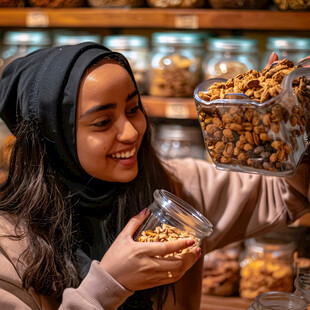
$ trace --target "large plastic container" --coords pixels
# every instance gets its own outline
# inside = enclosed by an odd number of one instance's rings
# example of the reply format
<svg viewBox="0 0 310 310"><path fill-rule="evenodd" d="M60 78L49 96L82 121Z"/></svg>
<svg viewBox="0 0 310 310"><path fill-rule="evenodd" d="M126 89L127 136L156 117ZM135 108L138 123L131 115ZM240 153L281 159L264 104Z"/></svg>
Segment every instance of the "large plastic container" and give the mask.
<svg viewBox="0 0 310 310"><path fill-rule="evenodd" d="M161 241L168 241L174 238L193 238L197 241L195 245L200 245L201 241L212 233L213 229L212 225L204 216L191 206L181 199L166 190L156 190L154 193L154 201L147 209L151 212L145 221L137 230L134 237L134 240L142 242ZM165 240L160 240L159 232L162 232L167 229L172 229L178 236L174 234L171 236L169 232L166 235Z"/></svg>
<svg viewBox="0 0 310 310"><path fill-rule="evenodd" d="M310 125L309 126L310 114L309 100L310 96L310 68L301 67L308 63L304 62L299 67L288 74L283 78L282 83L277 85L278 95L270 98L269 93L276 90L266 87L263 91L261 99L267 94L269 99L262 102L249 98L247 90L244 94L238 89L233 89L226 94L219 89L218 99L204 100L200 98L208 95L208 90L212 87L222 87L229 80L221 79L210 79L199 84L195 90L194 97L206 147L214 164L218 169L278 176L287 176L294 175L299 164L309 145ZM303 90L295 90L300 86L293 84L294 80L303 76L304 86ZM280 78L280 72L276 77L275 69L271 69L269 74L275 74L272 84L276 78ZM249 85L258 85L259 80L254 78ZM253 70L252 75L258 75ZM233 83L232 79L227 83ZM242 75L238 77L242 79Z"/></svg>

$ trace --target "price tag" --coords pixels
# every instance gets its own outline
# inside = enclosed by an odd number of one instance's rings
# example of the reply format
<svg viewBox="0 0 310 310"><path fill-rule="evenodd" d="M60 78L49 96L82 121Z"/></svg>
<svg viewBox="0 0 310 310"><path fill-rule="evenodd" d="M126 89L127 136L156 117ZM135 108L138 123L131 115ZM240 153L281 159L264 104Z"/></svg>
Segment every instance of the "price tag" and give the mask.
<svg viewBox="0 0 310 310"><path fill-rule="evenodd" d="M178 28L197 29L199 28L199 19L197 15L179 15L175 17L175 27Z"/></svg>
<svg viewBox="0 0 310 310"><path fill-rule="evenodd" d="M43 12L37 11L33 11L35 12L31 12L27 13L26 18L26 26L29 27L48 27L49 23L49 19L47 14Z"/></svg>
<svg viewBox="0 0 310 310"><path fill-rule="evenodd" d="M189 108L186 104L183 104L179 102L171 101L170 103L169 100L166 104L166 106L165 113L167 118L175 118L184 119L189 118L190 113Z"/></svg>

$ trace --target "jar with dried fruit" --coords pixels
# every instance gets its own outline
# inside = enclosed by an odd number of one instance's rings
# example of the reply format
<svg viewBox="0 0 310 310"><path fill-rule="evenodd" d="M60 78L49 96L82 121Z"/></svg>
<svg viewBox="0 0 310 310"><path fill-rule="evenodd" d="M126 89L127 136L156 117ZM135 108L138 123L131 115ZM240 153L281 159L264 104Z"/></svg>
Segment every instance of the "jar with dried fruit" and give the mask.
<svg viewBox="0 0 310 310"><path fill-rule="evenodd" d="M245 241L245 250L240 265L241 269L240 274L240 280L239 293L242 298L253 299L260 294L273 291L288 292L293 292L293 254L296 246L292 238L282 233L273 232L257 238L252 238Z"/></svg>
<svg viewBox="0 0 310 310"><path fill-rule="evenodd" d="M270 309L270 310L274 309L289 310L306 310L307 308L306 302L301 298L293 294L282 292L267 292L269 293L264 293L257 296L253 302L247 310L266 310Z"/></svg>
<svg viewBox="0 0 310 310"><path fill-rule="evenodd" d="M91 7L103 7L101 8L108 7L139 7L143 6L143 0L87 0L88 5Z"/></svg>
<svg viewBox="0 0 310 310"><path fill-rule="evenodd" d="M268 37L266 45L266 51L262 60L261 68L264 68L267 63L270 56L273 51L278 55L279 59L289 59L295 63L304 58L310 55L310 38L294 37Z"/></svg>
<svg viewBox="0 0 310 310"><path fill-rule="evenodd" d="M153 242L160 241L158 242L171 241L182 238L191 238L197 241L194 246L199 246L202 240L211 234L213 230L212 225L204 216L191 206L173 194L165 190L156 190L154 193L154 201L147 209L151 212L145 221L137 230L133 239L140 242Z"/></svg>
<svg viewBox="0 0 310 310"><path fill-rule="evenodd" d="M1 50L0 59L0 76L5 66L9 63L15 59L26 55L38 49L46 47L51 45L51 39L49 33L46 31L23 30L19 31L8 31L4 33L3 38L3 45Z"/></svg>
<svg viewBox="0 0 310 310"><path fill-rule="evenodd" d="M59 32L55 32L53 38L54 47L55 46L68 45L72 45L81 43L86 42L92 42L101 43L101 36L98 34L93 34L88 32L82 31L73 31L75 32L68 31L66 32L63 31Z"/></svg>
<svg viewBox="0 0 310 310"><path fill-rule="evenodd" d="M202 73L201 69L204 44L204 35L197 33L177 32L167 33L153 33L152 39L153 47L150 72L150 83L149 94L154 96L177 97L191 97L196 86L201 80Z"/></svg>
<svg viewBox="0 0 310 310"><path fill-rule="evenodd" d="M108 47L114 51L119 52L125 56L128 60L130 64L134 74L139 90L140 94L146 94L148 87L147 83L148 79L149 57L149 42L148 38L144 36L134 35L113 35L111 36L107 36L103 38L103 44Z"/></svg>
<svg viewBox="0 0 310 310"><path fill-rule="evenodd" d="M29 0L28 2L30 6L37 7L59 8L66 8L77 7L81 7L85 5L85 1L83 0Z"/></svg>
<svg viewBox="0 0 310 310"><path fill-rule="evenodd" d="M215 250L205 255L204 260L204 265L202 287L202 293L207 295L224 296L229 296L233 295L238 292L239 278L239 257L241 249L241 245L238 241L238 243L231 244L223 248Z"/></svg>
<svg viewBox="0 0 310 310"><path fill-rule="evenodd" d="M203 71L205 79L214 78L216 77L229 79L237 75L258 67L258 56L257 41L253 39L239 38L210 38L208 41L207 50L203 62Z"/></svg>

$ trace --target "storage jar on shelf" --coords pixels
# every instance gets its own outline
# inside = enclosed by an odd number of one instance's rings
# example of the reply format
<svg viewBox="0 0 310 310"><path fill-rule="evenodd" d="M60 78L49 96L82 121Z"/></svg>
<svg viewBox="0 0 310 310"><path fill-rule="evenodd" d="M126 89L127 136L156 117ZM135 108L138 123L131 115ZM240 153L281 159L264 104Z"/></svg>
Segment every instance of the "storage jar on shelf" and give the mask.
<svg viewBox="0 0 310 310"><path fill-rule="evenodd" d="M23 0L0 0L0 7L24 7L25 5L25 1Z"/></svg>
<svg viewBox="0 0 310 310"><path fill-rule="evenodd" d="M177 124L161 124L157 126L154 137L154 146L160 157L167 159L172 158L182 158L189 157L201 159L205 159L205 152L206 152L203 141L200 128L193 126L184 126Z"/></svg>
<svg viewBox="0 0 310 310"><path fill-rule="evenodd" d="M258 69L258 57L257 40L253 39L239 38L212 38L208 40L206 55L203 61L203 71L205 80L212 78L223 78L227 79L232 78L251 69Z"/></svg>
<svg viewBox="0 0 310 310"><path fill-rule="evenodd" d="M154 96L175 97L192 97L195 88L202 78L202 59L204 52L204 35L197 33L178 32L162 33L156 32L158 33L153 33L152 39L153 47L150 71L150 79L149 94Z"/></svg>
<svg viewBox="0 0 310 310"><path fill-rule="evenodd" d="M268 0L209 0L210 6L215 9L259 9L266 8L268 5Z"/></svg>
<svg viewBox="0 0 310 310"><path fill-rule="evenodd" d="M310 55L310 38L288 37L268 37L266 45L266 51L261 64L261 68L264 68L268 62L270 56L273 51L278 55L279 59L289 59L296 63L300 60Z"/></svg>
<svg viewBox="0 0 310 310"><path fill-rule="evenodd" d="M300 297L290 293L282 292L269 292L258 295L247 310L271 310L275 309L288 310L307 310L307 305L305 300Z"/></svg>
<svg viewBox="0 0 310 310"><path fill-rule="evenodd" d="M149 59L149 42L148 38L144 36L134 35L111 35L103 38L103 44L112 50L120 53L124 55L128 60L130 64L138 86L140 94L146 94L148 87L148 81Z"/></svg>
<svg viewBox="0 0 310 310"><path fill-rule="evenodd" d="M2 49L0 55L0 76L5 66L9 63L15 59L26 55L38 49L46 47L51 45L51 39L49 33L45 31L40 31L24 30L22 31L8 31L4 33L3 40L3 44Z"/></svg>
<svg viewBox="0 0 310 310"><path fill-rule="evenodd" d="M306 272L308 273L302 273L295 279L294 283L295 289L294 294L301 297L306 301L309 306L310 304L310 272Z"/></svg>
<svg viewBox="0 0 310 310"><path fill-rule="evenodd" d="M244 257L240 264L241 269L240 276L240 280L239 293L242 298L253 299L260 294L273 291L287 292L291 293L293 290L293 256L295 248L295 244L292 239L285 235L280 233L270 233L257 238L252 238L245 241L245 250Z"/></svg>
<svg viewBox="0 0 310 310"><path fill-rule="evenodd" d="M308 0L275 0L273 1L276 7L280 10L292 10L297 11L310 10L310 1Z"/></svg>
<svg viewBox="0 0 310 310"><path fill-rule="evenodd" d="M56 46L67 45L71 45L78 44L84 42L90 42L101 43L101 36L97 34L93 34L86 32L78 32L80 31L72 32L62 32L64 31L60 32L60 33L56 32L53 37L53 44Z"/></svg>

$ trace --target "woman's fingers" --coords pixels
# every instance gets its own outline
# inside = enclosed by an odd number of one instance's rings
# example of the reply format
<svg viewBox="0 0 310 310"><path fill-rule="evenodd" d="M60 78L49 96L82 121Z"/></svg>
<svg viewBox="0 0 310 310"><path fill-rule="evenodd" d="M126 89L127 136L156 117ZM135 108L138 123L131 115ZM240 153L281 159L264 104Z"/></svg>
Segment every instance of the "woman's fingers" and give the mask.
<svg viewBox="0 0 310 310"><path fill-rule="evenodd" d="M271 67L274 62L278 61L278 55L274 52L273 51L269 58L268 62L265 68L268 69Z"/></svg>
<svg viewBox="0 0 310 310"><path fill-rule="evenodd" d="M150 256L165 256L173 253L177 253L180 252L184 249L194 245L196 240L192 239L178 239L180 240L165 242L150 242L148 248L148 252L146 253Z"/></svg>
<svg viewBox="0 0 310 310"><path fill-rule="evenodd" d="M130 219L129 221L122 231L121 234L124 234L133 237L134 234L137 229L143 222L149 214L149 210L146 208L145 208L138 214Z"/></svg>

